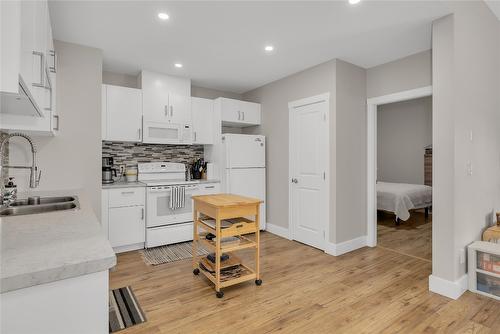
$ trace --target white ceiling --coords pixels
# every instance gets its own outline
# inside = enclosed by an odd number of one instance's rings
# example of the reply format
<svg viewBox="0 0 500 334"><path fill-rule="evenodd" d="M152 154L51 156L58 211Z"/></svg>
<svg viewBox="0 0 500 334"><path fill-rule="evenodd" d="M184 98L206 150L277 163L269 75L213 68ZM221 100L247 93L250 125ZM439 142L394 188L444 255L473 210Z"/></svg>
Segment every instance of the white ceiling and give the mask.
<svg viewBox="0 0 500 334"><path fill-rule="evenodd" d="M367 68L431 48L431 21L451 12L446 1L363 1L353 7L345 1L316 2L282 1L275 2L253 1L212 2L108 1L50 1L50 12L55 39L96 47L104 51L104 70L135 75L143 68L174 75L190 77L195 85L239 93L247 91L312 66L334 58L339 58L357 65ZM157 17L158 11L165 11L171 16L169 21L160 21ZM274 55L266 55L262 49L269 43L275 46ZM183 69L176 69L173 65L176 61L184 64Z"/></svg>

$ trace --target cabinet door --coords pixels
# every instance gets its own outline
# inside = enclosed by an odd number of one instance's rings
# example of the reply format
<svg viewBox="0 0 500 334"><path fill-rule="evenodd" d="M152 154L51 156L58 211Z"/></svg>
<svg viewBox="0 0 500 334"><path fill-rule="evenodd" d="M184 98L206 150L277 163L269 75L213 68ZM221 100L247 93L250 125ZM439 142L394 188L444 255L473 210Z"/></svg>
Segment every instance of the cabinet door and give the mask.
<svg viewBox="0 0 500 334"><path fill-rule="evenodd" d="M213 100L201 98L192 97L192 113L193 135L193 144L213 144L213 122L214 124L213 116L214 112L213 109Z"/></svg>
<svg viewBox="0 0 500 334"><path fill-rule="evenodd" d="M256 103L248 102L244 101L240 101L241 120L240 121L246 124L251 125L259 125L261 122L261 108L260 104Z"/></svg>
<svg viewBox="0 0 500 334"><path fill-rule="evenodd" d="M157 122L167 122L170 120L169 99L168 91L165 91L165 87L162 85L156 85L149 81L143 81L142 94L142 102L144 119L147 120Z"/></svg>
<svg viewBox="0 0 500 334"><path fill-rule="evenodd" d="M101 193L101 227L106 238L107 239L109 239L109 208L108 210L109 204L109 192L107 189L103 189Z"/></svg>
<svg viewBox="0 0 500 334"><path fill-rule="evenodd" d="M222 111L221 116L223 122L232 122L236 123L240 121L241 117L240 105L240 101L232 99L222 98L221 101L221 107Z"/></svg>
<svg viewBox="0 0 500 334"><path fill-rule="evenodd" d="M107 85L106 91L107 135L107 140L140 142L142 139L142 111L141 107L142 103L141 98L142 94L140 90L131 88Z"/></svg>
<svg viewBox="0 0 500 334"><path fill-rule="evenodd" d="M34 25L35 31L33 41L33 56L32 54L33 78L30 89L33 97L41 110L47 108L47 99L46 62L47 25L48 9L47 3L44 1L28 1L35 7L34 12Z"/></svg>
<svg viewBox="0 0 500 334"><path fill-rule="evenodd" d="M183 124L191 124L192 120L191 113L191 97L172 94L169 94L170 119L172 123Z"/></svg>
<svg viewBox="0 0 500 334"><path fill-rule="evenodd" d="M125 207L109 209L109 240L112 247L116 247L141 243L145 242L145 213L144 206L135 206L131 207Z"/></svg>

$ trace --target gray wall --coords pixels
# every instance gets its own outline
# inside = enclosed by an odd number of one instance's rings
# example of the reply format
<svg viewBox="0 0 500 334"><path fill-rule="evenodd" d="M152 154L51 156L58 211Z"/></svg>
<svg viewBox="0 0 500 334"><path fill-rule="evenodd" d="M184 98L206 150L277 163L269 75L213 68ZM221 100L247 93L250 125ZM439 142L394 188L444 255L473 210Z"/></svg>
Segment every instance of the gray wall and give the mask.
<svg viewBox="0 0 500 334"><path fill-rule="evenodd" d="M269 223L282 227L288 228L288 167L282 167L289 162L288 103L292 101L326 92L330 92L330 231L329 242L339 243L366 235L366 70L340 60L333 60L279 80L244 94L244 99L261 103L262 109L262 123L260 127L244 129L245 133L260 133L267 136L267 219Z"/></svg>
<svg viewBox="0 0 500 334"><path fill-rule="evenodd" d="M116 73L107 71L103 71L102 74L102 83L105 84L134 88L138 88L139 87L138 76Z"/></svg>
<svg viewBox="0 0 500 334"><path fill-rule="evenodd" d="M335 61L330 61L273 82L244 94L243 99L261 103L262 113L262 121L261 126L244 130L248 133L259 133L266 136L267 148L266 152L267 166L267 215L267 222L288 229L288 192L289 182L288 178L289 144L289 134L288 130L289 118L288 103L292 101L324 93L330 92L330 112L334 112L335 98L334 90L335 72Z"/></svg>
<svg viewBox="0 0 500 334"><path fill-rule="evenodd" d="M101 50L55 40L55 48L58 55L57 90L57 109L60 116L60 131L56 137L36 137L35 141L38 148L38 161L42 174L39 190L74 189L82 188L86 192L97 215L100 215L101 171L101 142L100 138L101 124L101 97L102 55ZM11 140L10 147L10 164L25 164L30 162L31 158L30 152L25 143L22 139L16 138ZM24 171L12 170L10 174L16 176L20 191L28 191L28 174Z"/></svg>
<svg viewBox="0 0 500 334"><path fill-rule="evenodd" d="M336 244L366 235L367 201L366 177L367 163L366 159L367 153L367 144L366 95L366 70L343 61L336 60L336 92L335 96L336 108L336 116L335 127L331 128L330 136L336 136L335 162L336 178L331 194L336 192L335 211L336 215L335 226L335 234L329 233Z"/></svg>
<svg viewBox="0 0 500 334"><path fill-rule="evenodd" d="M102 76L102 82L105 84L135 88L140 88L140 84L138 81L138 76L116 73L107 71L103 71ZM236 93L228 92L207 88L191 85L191 96L210 99L215 99L219 97L224 97L228 98L241 99L243 95Z"/></svg>
<svg viewBox="0 0 500 334"><path fill-rule="evenodd" d="M377 112L377 177L378 181L418 184L424 184L424 159L425 147L432 144L432 97L422 98L379 106Z"/></svg>
<svg viewBox="0 0 500 334"><path fill-rule="evenodd" d="M428 86L432 85L431 49L407 57L384 64L371 68L367 69L367 98L375 97L417 88Z"/></svg>
<svg viewBox="0 0 500 334"><path fill-rule="evenodd" d="M497 128L500 123L500 53L499 22L484 2L454 2L454 15L437 21L433 28L433 49L436 54L433 61L434 107L434 173L435 177L434 208L436 216L433 231L433 239L440 241L433 244L433 275L453 281L461 277L466 271L465 263L459 262L459 250L465 250L466 245L475 240L479 240L485 226L492 224L494 209L499 207L500 199L500 133ZM467 171L468 163L472 164L472 176ZM473 140L469 139L471 130L473 134Z"/></svg>
<svg viewBox="0 0 500 334"><path fill-rule="evenodd" d="M195 97L205 98L210 99L215 99L219 97L223 97L237 99L242 99L242 95L237 93L227 92L208 88L200 87L192 85L191 88L191 95Z"/></svg>

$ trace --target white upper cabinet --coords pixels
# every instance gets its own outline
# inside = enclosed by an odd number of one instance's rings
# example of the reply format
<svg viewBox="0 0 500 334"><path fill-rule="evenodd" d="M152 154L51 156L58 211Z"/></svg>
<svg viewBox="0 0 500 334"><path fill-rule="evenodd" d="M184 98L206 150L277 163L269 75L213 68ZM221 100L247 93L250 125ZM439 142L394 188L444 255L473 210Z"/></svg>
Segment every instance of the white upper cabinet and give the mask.
<svg viewBox="0 0 500 334"><path fill-rule="evenodd" d="M191 124L191 106L190 108L191 83L190 79L175 77L148 71L141 71L140 80L143 93L143 110L144 118L150 121L176 123L184 123Z"/></svg>
<svg viewBox="0 0 500 334"><path fill-rule="evenodd" d="M261 109L260 104L256 103L237 100L233 99L223 98L219 98L220 102L221 113L222 125L227 126L244 127L249 126L260 125L261 121Z"/></svg>
<svg viewBox="0 0 500 334"><path fill-rule="evenodd" d="M0 97L0 125L1 130L26 131L33 135L55 135L59 127L59 121L56 110L56 58L53 43L51 26L47 1L1 1L0 5L1 25L1 47L0 47L2 66L1 78Z"/></svg>
<svg viewBox="0 0 500 334"><path fill-rule="evenodd" d="M193 129L193 144L213 144L213 134L214 112L213 110L214 106L214 101L209 99L200 98L192 97L191 104L192 109Z"/></svg>
<svg viewBox="0 0 500 334"><path fill-rule="evenodd" d="M146 71L142 71L140 77L143 96L142 102L143 108L143 142L147 143L170 144L192 144L192 139L191 90L191 79L175 77L153 72Z"/></svg>
<svg viewBox="0 0 500 334"><path fill-rule="evenodd" d="M141 142L142 138L142 94L141 90L132 88L109 85L103 85L103 104L102 108L103 118L103 127L104 131L102 135L103 140L116 141Z"/></svg>

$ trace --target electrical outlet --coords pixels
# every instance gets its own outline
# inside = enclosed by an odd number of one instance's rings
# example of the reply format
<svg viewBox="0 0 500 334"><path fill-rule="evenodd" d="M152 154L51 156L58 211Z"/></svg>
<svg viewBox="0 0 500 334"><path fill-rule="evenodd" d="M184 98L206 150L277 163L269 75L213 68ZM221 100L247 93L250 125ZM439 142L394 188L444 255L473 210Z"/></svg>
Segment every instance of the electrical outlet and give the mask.
<svg viewBox="0 0 500 334"><path fill-rule="evenodd" d="M120 165L119 168L119 172L122 177L125 173L126 167L125 165Z"/></svg>

